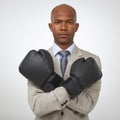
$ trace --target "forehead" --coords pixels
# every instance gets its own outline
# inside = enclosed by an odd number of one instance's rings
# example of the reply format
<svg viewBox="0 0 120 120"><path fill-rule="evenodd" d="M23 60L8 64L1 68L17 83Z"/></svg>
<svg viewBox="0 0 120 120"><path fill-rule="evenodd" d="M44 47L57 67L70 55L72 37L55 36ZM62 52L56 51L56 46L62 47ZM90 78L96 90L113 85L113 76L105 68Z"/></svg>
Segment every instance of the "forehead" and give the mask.
<svg viewBox="0 0 120 120"><path fill-rule="evenodd" d="M63 17L67 19L75 19L75 13L73 9L69 7L62 6L60 7L55 8L52 12L52 19L62 19Z"/></svg>

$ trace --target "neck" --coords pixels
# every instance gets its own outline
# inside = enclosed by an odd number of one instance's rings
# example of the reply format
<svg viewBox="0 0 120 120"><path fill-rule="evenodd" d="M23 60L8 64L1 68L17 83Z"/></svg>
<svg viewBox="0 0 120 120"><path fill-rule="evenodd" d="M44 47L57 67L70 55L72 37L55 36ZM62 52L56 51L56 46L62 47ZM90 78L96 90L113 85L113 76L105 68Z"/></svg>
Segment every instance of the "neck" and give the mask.
<svg viewBox="0 0 120 120"><path fill-rule="evenodd" d="M73 44L73 42L69 44L59 44L55 43L63 50L65 50Z"/></svg>

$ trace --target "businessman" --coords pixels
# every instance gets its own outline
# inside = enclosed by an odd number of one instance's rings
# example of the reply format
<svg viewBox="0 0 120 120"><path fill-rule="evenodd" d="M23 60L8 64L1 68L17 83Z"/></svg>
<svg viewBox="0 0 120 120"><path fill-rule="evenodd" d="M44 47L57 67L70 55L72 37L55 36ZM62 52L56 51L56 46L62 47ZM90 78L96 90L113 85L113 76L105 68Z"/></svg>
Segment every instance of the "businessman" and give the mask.
<svg viewBox="0 0 120 120"><path fill-rule="evenodd" d="M89 120L88 114L92 111L96 104L99 96L101 85L101 76L102 78L101 65L100 60L98 56L77 47L74 42L74 36L80 26L77 22L77 15L75 9L71 6L66 4L62 4L55 7L51 12L51 23L49 23L49 27L53 35L54 39L54 44L50 49L46 50L41 49L38 51L33 50L29 52L20 66L20 71L28 80L28 99L31 109L36 116L35 120Z"/></svg>

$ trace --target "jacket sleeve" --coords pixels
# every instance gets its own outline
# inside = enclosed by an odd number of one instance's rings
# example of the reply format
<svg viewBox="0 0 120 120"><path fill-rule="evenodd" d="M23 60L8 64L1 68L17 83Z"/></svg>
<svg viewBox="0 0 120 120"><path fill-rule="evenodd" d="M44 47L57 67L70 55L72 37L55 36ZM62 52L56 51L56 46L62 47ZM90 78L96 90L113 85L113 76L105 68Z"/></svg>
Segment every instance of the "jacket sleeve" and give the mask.
<svg viewBox="0 0 120 120"><path fill-rule="evenodd" d="M82 91L80 95L73 100L70 101L68 105L67 104L68 109L70 109L75 112L77 112L83 114L88 114L95 106L97 102L99 96L100 88L101 80L100 80L97 82L89 88L85 89L83 92Z"/></svg>
<svg viewBox="0 0 120 120"><path fill-rule="evenodd" d="M84 114L88 114L95 106L97 102L99 95L101 87L101 80L98 80L98 81L88 88L82 91L80 95L73 100L70 101L68 105L67 104L68 109L71 109L72 111ZM95 59L98 64L98 65L100 68L101 70L101 63L99 57L96 57Z"/></svg>
<svg viewBox="0 0 120 120"><path fill-rule="evenodd" d="M28 80L28 100L30 107L35 115L39 116L43 116L50 113L61 110L65 108L65 104L68 100L69 102L69 97L66 91L63 87L59 87L54 90L50 92L46 92L46 93L41 90L35 86L32 82Z"/></svg>

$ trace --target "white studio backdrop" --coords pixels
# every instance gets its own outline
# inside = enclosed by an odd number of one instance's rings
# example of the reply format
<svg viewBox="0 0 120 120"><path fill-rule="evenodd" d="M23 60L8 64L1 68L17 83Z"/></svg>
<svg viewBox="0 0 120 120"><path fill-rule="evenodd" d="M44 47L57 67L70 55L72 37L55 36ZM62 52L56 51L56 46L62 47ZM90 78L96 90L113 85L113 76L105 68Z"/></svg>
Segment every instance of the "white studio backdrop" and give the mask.
<svg viewBox="0 0 120 120"><path fill-rule="evenodd" d="M119 55L120 47L120 41L119 43L120 35L120 0L0 0L0 120L33 120L34 116L28 104L27 95L27 81L18 71L18 67L21 61L28 51L32 49L36 49L37 50L42 48L47 49L53 45L53 39L52 34L48 27L48 23L50 22L50 13L53 8L57 5L64 3L68 4L72 6L76 9L78 18L77 20L80 25L79 29L75 37L75 43L79 47L86 50L98 55L101 59L102 65L103 76L100 96L96 105L94 109L90 114L90 120L120 120L120 95L119 91L120 81L120 53Z"/></svg>

